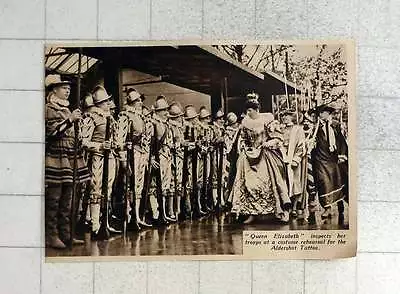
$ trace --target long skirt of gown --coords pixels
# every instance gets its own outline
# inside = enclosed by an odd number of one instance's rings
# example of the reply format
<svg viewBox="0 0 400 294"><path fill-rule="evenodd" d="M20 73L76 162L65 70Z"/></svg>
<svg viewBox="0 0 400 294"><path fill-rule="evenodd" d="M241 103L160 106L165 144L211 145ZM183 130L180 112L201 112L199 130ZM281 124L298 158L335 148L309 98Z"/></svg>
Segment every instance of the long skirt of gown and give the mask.
<svg viewBox="0 0 400 294"><path fill-rule="evenodd" d="M239 156L237 163L237 171L234 183L232 189L232 212L247 215L262 215L275 214L278 216L283 212L283 208L290 203L287 187L284 178L285 171L283 163L276 152L272 150L260 151L258 158L248 157L246 153L242 152Z"/></svg>

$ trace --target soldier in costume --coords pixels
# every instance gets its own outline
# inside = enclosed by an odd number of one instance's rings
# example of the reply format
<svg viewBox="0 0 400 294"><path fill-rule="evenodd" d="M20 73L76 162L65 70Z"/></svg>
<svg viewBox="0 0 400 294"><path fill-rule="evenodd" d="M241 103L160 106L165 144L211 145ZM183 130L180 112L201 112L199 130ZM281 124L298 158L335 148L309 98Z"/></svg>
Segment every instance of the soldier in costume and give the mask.
<svg viewBox="0 0 400 294"><path fill-rule="evenodd" d="M234 113L230 112L227 115L227 119L225 131L226 133L225 140L227 156L227 180L226 199L229 204L233 200L229 198L233 183L236 173L236 162L238 157L239 149L238 151L239 128L237 117Z"/></svg>
<svg viewBox="0 0 400 294"><path fill-rule="evenodd" d="M219 203L223 208L225 204L224 194L226 187L226 180L225 182L227 164L225 139L224 114L223 110L218 110L215 116L215 119L211 127L212 129L213 139L212 139L214 150L211 164L213 165L212 194L214 205L217 205L218 193L221 193L221 203ZM222 171L218 170L221 168L220 164L221 148L222 145ZM218 187L219 184L222 187ZM221 177L219 180L219 175Z"/></svg>
<svg viewBox="0 0 400 294"><path fill-rule="evenodd" d="M90 168L92 176L90 198L90 210L92 226L92 239L98 239L98 234L100 227L100 217L101 201L103 197L107 197L107 201L110 201L112 187L115 177L116 154L114 148L119 145L115 141L116 124L115 120L111 118L110 101L111 96L107 94L106 89L102 86L96 86L93 92L93 98L94 106L92 111L84 119L82 130L82 144L89 154ZM108 188L107 195L102 195L102 190L103 168L104 160L109 160L108 177ZM105 141L107 116L111 119L111 137L110 141ZM110 154L108 159L104 159L104 150L111 150ZM106 225L110 232L119 232L108 225Z"/></svg>
<svg viewBox="0 0 400 294"><path fill-rule="evenodd" d="M179 104L175 102L170 105L169 112L169 123L171 128L173 144L172 153L172 168L173 178L171 182L171 189L170 187L171 194L175 196L175 197L169 199L175 199L175 202L169 204L169 216L174 215L177 220L181 211L181 203L183 192L182 180L183 174L183 166L184 152L182 144L184 140L184 133L183 116L184 114Z"/></svg>
<svg viewBox="0 0 400 294"><path fill-rule="evenodd" d="M234 143L236 139L236 135L238 134L239 129L239 125L237 122L237 117L234 113L230 112L227 114L225 131L226 133L226 140L227 150L228 154L232 149Z"/></svg>
<svg viewBox="0 0 400 294"><path fill-rule="evenodd" d="M160 223L171 222L175 222L176 220L174 216L168 215L168 205L172 201L167 202L167 198L171 198L171 190L172 173L171 168L172 158L171 156L172 136L168 122L168 110L169 106L165 97L161 95L156 98L154 106L153 120L154 138L153 142L154 146L154 157L152 154L152 158L154 162L153 166L161 176L161 187L157 187L159 184L157 178L159 175L156 174L152 179L152 184L156 191L158 211L158 216L156 218ZM153 208L153 214L157 214Z"/></svg>
<svg viewBox="0 0 400 294"><path fill-rule="evenodd" d="M198 132L197 143L199 152L198 155L198 170L197 181L200 203L201 203L200 210L205 212L211 210L211 207L209 207L208 198L208 187L203 185L209 182L213 185L213 180L210 181L211 160L210 152L214 152L212 144L212 141L214 137L213 130L210 124L211 120L211 116L210 112L203 105L200 109L198 122L197 124ZM204 176L208 180L204 181ZM214 170L214 174L217 172ZM215 191L216 193L216 186Z"/></svg>
<svg viewBox="0 0 400 294"><path fill-rule="evenodd" d="M185 129L184 134L187 132L188 136L183 143L184 148L187 148L188 152L187 165L187 169L185 174L187 175L185 181L183 182L184 188L186 191L186 195L184 195L187 199L186 203L190 203L190 212L192 216L196 215L200 216L206 214L201 211L201 206L199 197L199 193L197 191L197 179L195 183L193 178L197 178L197 172L193 175L194 165L195 164L194 160L199 161L193 155L197 148L196 144L198 135L198 113L193 105L186 105L185 108L185 112L184 116L185 120Z"/></svg>
<svg viewBox="0 0 400 294"><path fill-rule="evenodd" d="M142 104L144 96L133 89L129 89L127 93L127 104L125 110L119 114L118 121L117 141L121 144L120 149L121 150L120 155L123 168L127 169L127 164L132 164L126 162L127 156L127 152L133 148L134 164L133 172L134 172L135 187L131 187L134 199L130 199L128 203L134 202L135 211L134 212L137 224L142 227L149 227L150 225L140 218L140 207L143 188L144 187L146 166L148 159L148 153L149 143L146 139L146 121L143 114L143 108ZM132 126L133 130L133 135L132 142L127 143L128 134Z"/></svg>
<svg viewBox="0 0 400 294"><path fill-rule="evenodd" d="M144 218L145 218L148 213L152 210L148 208L149 198L151 190L151 175L152 169L151 154L151 148L152 140L154 133L154 129L152 115L152 110L144 105L142 107L142 113L145 124L145 131L142 137L142 146L144 151L143 158L145 165L145 183L143 187L142 194L141 209L140 211ZM156 203L154 207L158 208Z"/></svg>
<svg viewBox="0 0 400 294"><path fill-rule="evenodd" d="M78 243L71 235L71 203L73 195L73 184L74 184L83 183L90 179L90 174L84 161L82 152L79 149L75 158L76 139L77 139L74 128L74 122L80 121L81 115L80 110L74 110L72 113L69 109L70 82L66 81L62 81L60 75L48 75L45 80L46 89L48 93L46 100L45 114L46 124L45 170L45 225L46 245L54 248L63 249L69 244ZM74 163L76 161L76 182L73 183Z"/></svg>
<svg viewBox="0 0 400 294"><path fill-rule="evenodd" d="M90 196L90 192L91 188L90 181L87 181L82 189L83 198L82 196L81 207L80 218L77 224L77 233L81 235L86 232L90 232L90 224L91 220L90 213L90 209L88 209L88 204ZM88 119L93 111L94 107L93 97L91 93L88 92L82 99L82 107L83 113L82 118L80 121L80 134L82 135L84 127L84 121ZM91 166L91 162L89 162L89 155L91 154L84 149L83 152L84 159L87 166Z"/></svg>

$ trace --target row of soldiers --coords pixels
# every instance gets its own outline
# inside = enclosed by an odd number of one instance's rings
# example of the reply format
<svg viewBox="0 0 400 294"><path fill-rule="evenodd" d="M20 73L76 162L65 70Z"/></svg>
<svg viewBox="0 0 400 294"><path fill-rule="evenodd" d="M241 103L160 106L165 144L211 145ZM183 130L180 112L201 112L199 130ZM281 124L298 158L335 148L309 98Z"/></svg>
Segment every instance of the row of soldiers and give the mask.
<svg viewBox="0 0 400 294"><path fill-rule="evenodd" d="M237 117L232 112L226 116L219 110L212 121L210 112L203 106L198 113L194 105L188 105L183 108L176 102L168 103L166 97L158 96L151 110L143 105L144 96L134 89L128 89L125 108L116 117L114 113L115 105L103 86L96 86L92 92L87 94L83 100L83 112L64 110L69 118L65 120L58 119L52 126L52 107L61 103L65 109L69 94L63 97L57 97L61 88L70 88L69 83L53 76L54 82L48 82L49 93L46 116L47 135L46 150L46 239L49 247L64 248L69 244L77 244L81 243L74 235L75 227L81 233L90 226L92 239L98 240L107 239L111 233L118 233L132 229L136 230L160 224L166 224L183 220L201 217L210 213L223 211L229 194L227 182L229 178L229 161L227 156L237 138L238 130ZM66 130L73 131L75 125L75 133L68 135L78 137L79 146L66 150L61 147L53 148L53 153L69 153L68 157L73 174L72 188L77 186L82 195L79 205L80 217L77 227L74 223L75 208L69 190L67 200L63 200L63 189L54 197L52 187L57 186L57 181L47 180L57 176L57 167L65 173L65 166L58 167L47 160L48 154L55 142L65 140ZM68 181L61 180L62 184L71 187L70 176ZM72 218L66 214L68 210L72 212ZM58 206L53 201L58 198ZM83 160L78 160L81 153Z"/></svg>

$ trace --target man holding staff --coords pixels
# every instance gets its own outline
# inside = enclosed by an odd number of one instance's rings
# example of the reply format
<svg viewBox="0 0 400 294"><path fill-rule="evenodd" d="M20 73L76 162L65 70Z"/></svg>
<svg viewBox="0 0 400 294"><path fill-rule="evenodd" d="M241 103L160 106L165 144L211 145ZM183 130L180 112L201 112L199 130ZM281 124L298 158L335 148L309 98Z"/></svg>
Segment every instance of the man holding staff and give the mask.
<svg viewBox="0 0 400 294"><path fill-rule="evenodd" d="M81 117L81 113L79 109L72 112L69 109L69 98L71 89L69 81L61 80L60 75L48 75L45 80L46 89L48 93L46 100L45 116L46 120L46 138L45 161L45 183L46 187L45 198L45 225L46 245L58 249L64 249L73 242L71 234L71 209L73 193L73 185L79 183L84 183L90 179L90 175L83 159L83 155L81 150L77 150L75 155L76 141L77 137L73 126L75 122L79 121ZM75 184L73 183L74 173L74 162L76 170Z"/></svg>

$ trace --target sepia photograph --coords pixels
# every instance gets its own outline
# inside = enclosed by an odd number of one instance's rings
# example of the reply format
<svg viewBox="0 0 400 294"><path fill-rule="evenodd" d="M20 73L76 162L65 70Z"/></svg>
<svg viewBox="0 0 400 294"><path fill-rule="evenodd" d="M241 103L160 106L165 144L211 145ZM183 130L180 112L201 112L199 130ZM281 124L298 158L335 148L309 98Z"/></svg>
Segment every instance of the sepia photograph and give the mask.
<svg viewBox="0 0 400 294"><path fill-rule="evenodd" d="M45 221L46 261L121 258L206 259L269 258L277 252L279 258L331 258L337 256L354 256L357 236L356 228L355 145L355 51L353 43L346 41L200 42L154 42L47 44L44 51L45 77ZM255 248L260 254L246 254ZM285 255L289 251L296 255Z"/></svg>

